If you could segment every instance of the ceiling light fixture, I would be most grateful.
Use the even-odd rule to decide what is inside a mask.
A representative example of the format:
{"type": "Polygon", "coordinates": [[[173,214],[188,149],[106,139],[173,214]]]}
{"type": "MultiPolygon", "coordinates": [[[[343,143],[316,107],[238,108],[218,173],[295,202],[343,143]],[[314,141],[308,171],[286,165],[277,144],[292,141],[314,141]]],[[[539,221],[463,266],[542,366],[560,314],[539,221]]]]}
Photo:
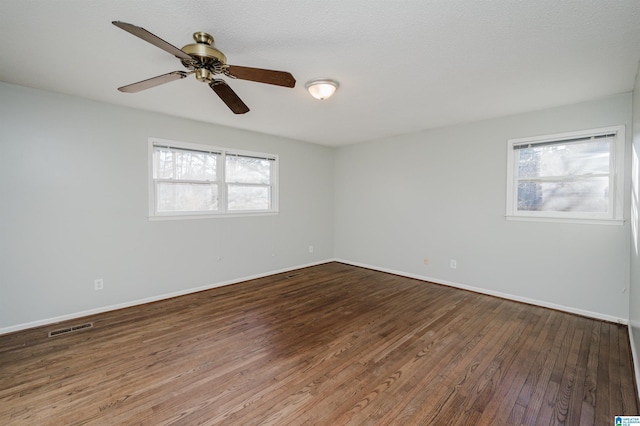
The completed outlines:
{"type": "Polygon", "coordinates": [[[322,100],[326,99],[332,96],[336,91],[340,84],[337,81],[329,79],[317,79],[306,82],[305,86],[308,91],[313,97],[317,99],[322,100]]]}

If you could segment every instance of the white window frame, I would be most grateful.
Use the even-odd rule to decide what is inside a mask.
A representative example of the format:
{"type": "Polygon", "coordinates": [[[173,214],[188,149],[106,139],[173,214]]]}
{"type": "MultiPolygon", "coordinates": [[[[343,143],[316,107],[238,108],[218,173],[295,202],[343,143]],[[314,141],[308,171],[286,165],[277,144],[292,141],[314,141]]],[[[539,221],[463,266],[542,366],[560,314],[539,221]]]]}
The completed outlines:
{"type": "Polygon", "coordinates": [[[148,138],[148,214],[149,220],[201,219],[227,217],[237,217],[271,215],[279,213],[278,178],[279,155],[198,144],[155,138],[148,138]],[[209,153],[215,153],[219,155],[219,160],[216,166],[217,177],[216,181],[210,181],[218,186],[218,211],[197,211],[157,212],[156,193],[157,183],[166,180],[154,178],[154,155],[155,147],[166,147],[187,150],[199,151],[209,153]],[[244,156],[272,160],[270,177],[272,181],[268,184],[255,184],[270,187],[271,201],[270,209],[250,210],[228,210],[227,188],[229,184],[226,180],[225,174],[226,156],[244,156]]]}
{"type": "Polygon", "coordinates": [[[602,224],[622,224],[624,207],[624,178],[625,126],[613,126],[608,127],[525,138],[511,139],[507,141],[507,178],[506,201],[506,219],[511,220],[522,220],[602,224]],[[609,208],[607,212],[568,212],[546,211],[521,211],[517,210],[518,170],[518,157],[515,153],[515,147],[527,144],[533,145],[543,143],[568,141],[575,139],[592,137],[607,134],[615,134],[609,158],[609,208]]]}

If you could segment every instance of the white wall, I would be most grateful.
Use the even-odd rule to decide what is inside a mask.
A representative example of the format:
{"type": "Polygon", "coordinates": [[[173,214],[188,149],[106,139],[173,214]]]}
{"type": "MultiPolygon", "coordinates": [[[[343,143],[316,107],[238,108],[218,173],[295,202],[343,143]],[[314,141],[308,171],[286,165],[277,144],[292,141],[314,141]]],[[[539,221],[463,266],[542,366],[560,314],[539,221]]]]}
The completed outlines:
{"type": "Polygon", "coordinates": [[[632,249],[630,221],[620,226],[505,221],[506,139],[623,124],[631,146],[632,95],[626,94],[592,102],[407,135],[334,149],[4,84],[0,84],[0,333],[88,312],[96,311],[335,258],[345,261],[570,310],[607,319],[638,320],[640,262],[632,249]],[[280,215],[183,221],[147,221],[147,140],[148,136],[279,154],[280,158],[280,215]],[[104,278],[105,290],[93,291],[93,279],[104,278]],[[634,288],[625,292],[632,269],[634,288]],[[449,269],[449,259],[457,259],[458,269],[449,269]]]}
{"type": "MultiPolygon", "coordinates": [[[[507,139],[623,124],[627,126],[627,146],[630,147],[631,94],[623,94],[598,101],[439,129],[343,147],[337,150],[335,166],[335,252],[337,258],[352,263],[511,297],[606,319],[627,321],[629,310],[629,221],[622,225],[596,225],[510,221],[505,220],[507,139]],[[457,260],[457,269],[449,269],[450,258],[457,260]],[[429,265],[423,265],[423,257],[429,257],[429,265]]],[[[625,195],[630,191],[627,177],[625,195]]],[[[630,204],[625,199],[626,213],[630,204]]]]}
{"type": "Polygon", "coordinates": [[[635,88],[633,94],[633,131],[632,174],[631,179],[632,183],[631,196],[632,200],[631,205],[631,268],[629,320],[630,337],[634,359],[634,363],[636,371],[636,383],[640,395],[640,242],[639,238],[640,222],[639,216],[640,202],[640,102],[640,67],[635,82],[635,88]]]}
{"type": "Polygon", "coordinates": [[[227,128],[0,83],[0,334],[70,316],[244,278],[322,261],[333,257],[333,149],[271,136],[227,128]],[[271,216],[173,221],[148,221],[147,144],[148,136],[277,154],[280,158],[280,214],[271,216]],[[95,278],[104,278],[104,291],[94,291],[93,284],[95,278]],[[314,254],[309,254],[308,245],[314,245],[314,254]]]}

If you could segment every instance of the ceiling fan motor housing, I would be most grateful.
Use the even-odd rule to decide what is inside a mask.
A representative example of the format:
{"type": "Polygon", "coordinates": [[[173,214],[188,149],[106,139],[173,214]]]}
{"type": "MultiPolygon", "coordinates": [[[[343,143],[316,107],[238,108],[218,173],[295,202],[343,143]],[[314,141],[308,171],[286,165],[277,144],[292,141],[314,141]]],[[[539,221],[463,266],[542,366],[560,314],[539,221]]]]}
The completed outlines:
{"type": "Polygon", "coordinates": [[[210,81],[213,74],[218,74],[223,73],[226,65],[226,56],[220,51],[213,46],[214,39],[210,34],[203,32],[197,32],[192,35],[196,43],[188,44],[181,49],[195,60],[194,61],[182,60],[183,65],[187,68],[193,70],[197,70],[196,76],[199,81],[210,81]]]}

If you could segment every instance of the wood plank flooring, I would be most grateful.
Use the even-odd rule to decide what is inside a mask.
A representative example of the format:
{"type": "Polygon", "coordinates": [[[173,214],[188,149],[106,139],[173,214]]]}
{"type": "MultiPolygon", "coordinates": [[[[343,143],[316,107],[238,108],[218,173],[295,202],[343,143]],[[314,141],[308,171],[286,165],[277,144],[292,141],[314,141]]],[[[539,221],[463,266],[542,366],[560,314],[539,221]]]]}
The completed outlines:
{"type": "Polygon", "coordinates": [[[0,336],[0,425],[78,425],[89,424],[194,425],[335,425],[354,424],[377,425],[611,425],[615,415],[639,415],[626,327],[347,265],[330,263],[146,305],[102,314],[62,324],[0,336]],[[47,332],[92,320],[94,328],[48,339],[47,332]]]}

